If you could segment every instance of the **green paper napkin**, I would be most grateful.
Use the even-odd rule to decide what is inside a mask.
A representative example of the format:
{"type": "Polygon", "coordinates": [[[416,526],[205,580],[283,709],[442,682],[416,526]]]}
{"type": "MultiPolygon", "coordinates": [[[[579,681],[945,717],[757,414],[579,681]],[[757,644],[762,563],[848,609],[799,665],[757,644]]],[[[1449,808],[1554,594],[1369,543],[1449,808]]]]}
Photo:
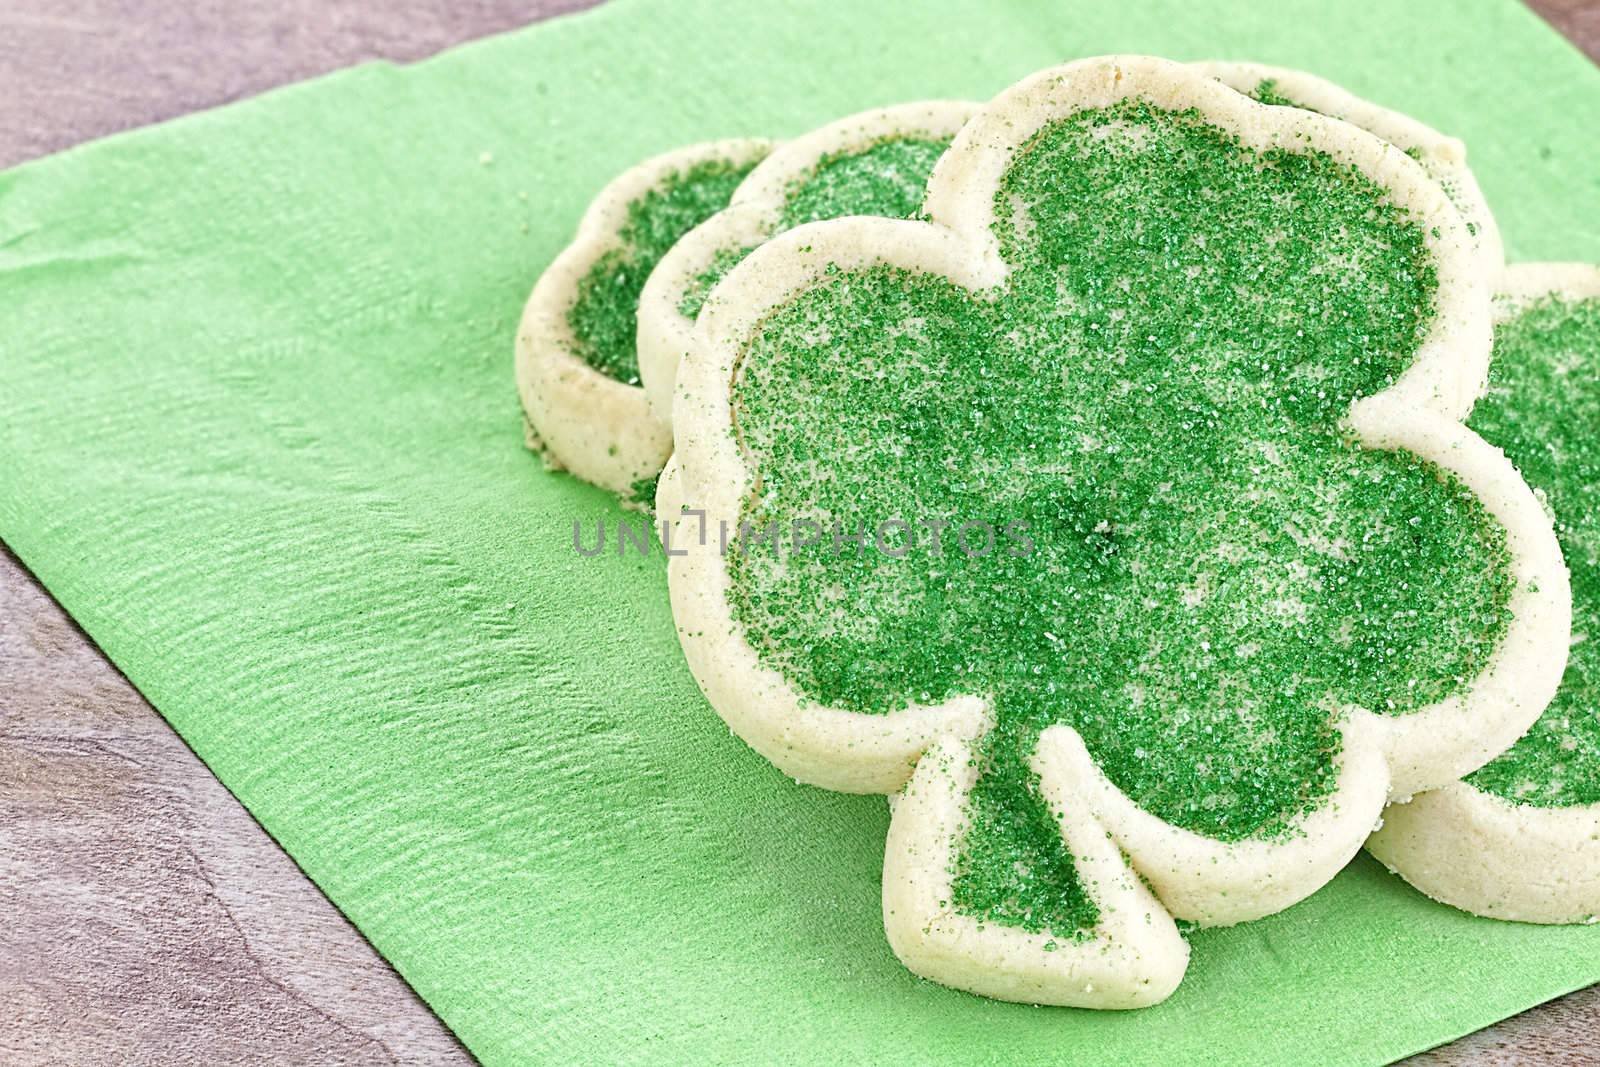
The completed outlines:
{"type": "Polygon", "coordinates": [[[1127,1015],[1037,1009],[982,1000],[915,980],[889,954],[878,917],[884,802],[794,786],[728,734],[699,696],[677,652],[659,558],[577,555],[572,522],[619,519],[615,505],[525,453],[510,370],[513,328],[527,291],[603,181],[643,156],[703,137],[796,133],[859,107],[929,96],[986,98],[1033,68],[1111,50],[1266,60],[1311,68],[1465,137],[1516,258],[1600,258],[1599,73],[1515,3],[1278,4],[1267,10],[1210,0],[1124,5],[817,4],[763,9],[704,0],[666,7],[624,0],[596,12],[460,49],[410,69],[370,66],[0,173],[0,534],[301,865],[485,1062],[727,1062],[1372,1063],[1434,1044],[1600,977],[1600,930],[1535,928],[1477,920],[1428,902],[1364,858],[1310,901],[1268,921],[1196,935],[1190,977],[1167,1005],[1127,1015]]]}

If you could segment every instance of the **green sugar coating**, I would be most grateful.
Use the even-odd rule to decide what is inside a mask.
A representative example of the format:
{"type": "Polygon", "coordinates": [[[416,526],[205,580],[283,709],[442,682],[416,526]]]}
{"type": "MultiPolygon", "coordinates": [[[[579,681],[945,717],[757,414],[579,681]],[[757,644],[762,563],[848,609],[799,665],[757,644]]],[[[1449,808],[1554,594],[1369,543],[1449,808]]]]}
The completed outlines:
{"type": "MultiPolygon", "coordinates": [[[[856,215],[907,218],[919,213],[928,177],[951,140],[891,135],[864,148],[839,152],[823,157],[809,173],[790,182],[780,217],[779,232],[805,223],[856,215]]],[[[690,281],[677,308],[687,318],[696,318],[712,288],[753,249],[749,247],[718,249],[710,264],[690,281]]]]}
{"type": "Polygon", "coordinates": [[[696,319],[712,289],[753,250],[753,246],[737,246],[718,249],[704,269],[696,273],[685,288],[678,304],[678,310],[685,318],[696,319]]]}
{"type": "Polygon", "coordinates": [[[1577,301],[1549,298],[1534,304],[1497,329],[1489,392],[1477,405],[1469,424],[1488,440],[1504,449],[1532,486],[1543,492],[1556,517],[1556,531],[1572,578],[1572,641],[1569,662],[1556,697],[1530,731],[1509,751],[1467,779],[1474,786],[1505,799],[1540,806],[1557,807],[1600,802],[1600,298],[1577,301]]]}
{"type": "Polygon", "coordinates": [[[789,229],[806,223],[856,215],[908,218],[920,211],[928,178],[952,139],[892,135],[866,148],[835,153],[822,158],[810,173],[790,184],[781,216],[781,229],[789,229]]]}
{"type": "Polygon", "coordinates": [[[637,479],[631,485],[628,493],[623,499],[623,503],[634,505],[653,512],[660,479],[662,475],[659,471],[651,475],[637,479]]]}
{"type": "Polygon", "coordinates": [[[1280,106],[1297,107],[1303,110],[1315,110],[1295,101],[1279,92],[1277,80],[1269,78],[1259,81],[1249,95],[1260,103],[1273,106],[1280,106]]]}
{"type": "Polygon", "coordinates": [[[599,372],[632,386],[639,383],[636,347],[636,315],[640,293],[652,268],[680,237],[727,205],[736,187],[753,166],[714,158],[670,174],[642,196],[627,205],[626,218],[618,233],[618,245],[601,255],[578,282],[575,300],[567,311],[567,321],[573,336],[574,354],[599,372]]]}
{"type": "MultiPolygon", "coordinates": [[[[1194,112],[1172,113],[1129,102],[1048,124],[1020,150],[995,197],[995,232],[1011,271],[1002,290],[976,294],[935,276],[887,268],[829,272],[772,313],[746,345],[732,389],[738,433],[758,482],[740,517],[752,529],[806,519],[847,533],[891,520],[953,523],[888,538],[899,558],[850,546],[730,554],[731,608],[752,647],[814,701],[873,714],[965,693],[990,696],[998,724],[985,738],[954,879],[955,907],[981,919],[1069,936],[1091,925],[1096,910],[1078,883],[1027,761],[1041,729],[1059,722],[1075,727],[1106,774],[1148,812],[1223,841],[1278,834],[1330,793],[1339,746],[1336,709],[1352,704],[1399,715],[1456,691],[1480,670],[1505,628],[1511,582],[1502,530],[1458,481],[1409,454],[1359,450],[1338,426],[1353,399],[1385,389],[1409,363],[1431,322],[1436,282],[1420,231],[1364,177],[1322,155],[1250,151],[1194,112]],[[983,556],[961,551],[955,524],[985,522],[998,533],[983,556]]],[[[987,541],[974,526],[967,541],[976,554],[987,541]]]]}
{"type": "MultiPolygon", "coordinates": [[[[1423,166],[1456,208],[1464,211],[1463,195],[1458,183],[1444,174],[1436,172],[1436,168],[1431,165],[1420,146],[1414,145],[1401,149],[1405,154],[1423,166]]],[[[1324,112],[1289,97],[1280,92],[1278,80],[1269,78],[1259,81],[1248,95],[1260,103],[1268,105],[1293,107],[1319,114],[1324,112]]],[[[1477,236],[1478,225],[1469,219],[1466,224],[1470,235],[1477,236]]]]}

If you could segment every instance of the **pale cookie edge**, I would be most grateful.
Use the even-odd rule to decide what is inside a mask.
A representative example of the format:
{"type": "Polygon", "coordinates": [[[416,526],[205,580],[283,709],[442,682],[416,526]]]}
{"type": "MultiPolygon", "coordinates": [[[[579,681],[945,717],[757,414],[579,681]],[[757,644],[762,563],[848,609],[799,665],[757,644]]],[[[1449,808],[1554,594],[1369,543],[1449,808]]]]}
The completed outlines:
{"type": "MultiPolygon", "coordinates": [[[[1128,94],[1124,79],[1169,89],[1156,103],[1176,108],[1206,102],[1208,118],[1232,129],[1227,116],[1264,145],[1301,135],[1323,150],[1336,147],[1435,225],[1431,246],[1442,261],[1439,322],[1411,368],[1384,395],[1408,408],[1459,417],[1471,407],[1487,363],[1487,297],[1480,277],[1465,264],[1466,236],[1460,216],[1413,160],[1369,134],[1314,114],[1259,105],[1217,83],[1162,60],[1117,59],[1085,61],[1035,76],[1004,94],[961,133],[955,146],[993,159],[958,158],[955,148],[942,160],[931,185],[927,209],[935,224],[853,219],[804,226],[761,247],[725,280],[726,298],[701,316],[698,349],[685,362],[674,411],[682,468],[706,476],[687,479],[694,503],[715,516],[737,514],[738,496],[749,476],[728,435],[728,389],[740,341],[755,321],[830,262],[847,267],[881,263],[945,275],[968,288],[983,289],[1004,280],[1005,268],[989,236],[987,204],[975,219],[962,211],[962,186],[981,202],[1017,143],[1064,110],[1048,106],[1066,83],[1093,81],[1080,106],[1102,106],[1128,94]]],[[[888,791],[906,780],[921,753],[940,736],[962,735],[981,711],[957,703],[870,716],[810,705],[775,672],[763,667],[733,627],[723,584],[706,578],[726,569],[692,555],[668,565],[674,611],[691,668],[713,705],[739,734],[781,768],[805,781],[849,791],[888,791]]],[[[1387,792],[1387,783],[1331,796],[1326,806],[1347,813],[1321,854],[1331,862],[1304,865],[1269,902],[1234,892],[1242,880],[1224,879],[1226,895],[1208,894],[1198,869],[1218,854],[1194,855],[1194,897],[1182,906],[1199,921],[1220,924],[1256,917],[1301,899],[1324,883],[1367,837],[1387,792]]],[[[1359,768],[1387,762],[1384,740],[1369,721],[1353,721],[1346,727],[1346,760],[1359,768]]],[[[1131,854],[1135,869],[1173,867],[1167,894],[1180,898],[1183,862],[1170,862],[1170,846],[1188,832],[1173,827],[1162,843],[1167,856],[1131,854]]],[[[1240,871],[1252,869],[1260,857],[1240,858],[1240,871]]],[[[1013,933],[990,925],[985,934],[1003,937],[1013,933]]]]}
{"type": "Polygon", "coordinates": [[[532,433],[530,440],[553,466],[627,498],[637,482],[658,473],[671,451],[671,430],[651,414],[643,389],[609,377],[574,355],[567,312],[577,297],[579,284],[596,261],[616,245],[617,234],[626,221],[629,205],[670,175],[706,161],[724,159],[739,165],[766,156],[771,143],[758,139],[732,139],[691,145],[653,157],[628,169],[605,186],[586,209],[574,237],[536,281],[518,325],[515,348],[515,376],[519,398],[532,433]]]}

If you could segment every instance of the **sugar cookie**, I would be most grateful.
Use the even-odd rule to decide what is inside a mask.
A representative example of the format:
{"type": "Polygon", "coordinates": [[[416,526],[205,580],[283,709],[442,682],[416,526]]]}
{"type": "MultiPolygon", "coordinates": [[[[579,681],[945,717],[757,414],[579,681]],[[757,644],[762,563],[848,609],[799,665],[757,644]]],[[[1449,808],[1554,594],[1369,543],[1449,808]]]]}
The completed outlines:
{"type": "Polygon", "coordinates": [[[679,237],[725,206],[739,182],[770,149],[768,141],[746,139],[695,145],[649,159],[619,176],[602,190],[581,219],[575,238],[540,277],[526,305],[516,337],[516,378],[529,432],[529,441],[553,466],[569,470],[577,477],[628,497],[653,480],[671,451],[671,430],[651,414],[639,381],[635,343],[637,298],[651,269],[679,237]]]}
{"type": "Polygon", "coordinates": [[[1545,923],[1589,922],[1600,916],[1600,594],[1600,268],[1579,264],[1528,264],[1508,269],[1496,307],[1496,336],[1490,392],[1476,407],[1468,424],[1506,452],[1555,512],[1557,533],[1571,571],[1573,618],[1570,659],[1558,693],[1538,721],[1509,751],[1465,779],[1390,807],[1368,849],[1427,895],[1472,912],[1496,918],[1545,923]]]}
{"type": "Polygon", "coordinates": [[[681,365],[672,416],[677,440],[671,602],[688,663],[711,704],[748,743],[796,778],[832,789],[900,794],[889,831],[883,885],[886,933],[916,973],[992,997],[1121,1009],[1158,1002],[1178,984],[1188,953],[1173,918],[1223,925],[1279,911],[1326,883],[1362,845],[1387,799],[1454,781],[1503,751],[1541,712],[1566,660],[1567,579],[1547,516],[1506,458],[1460,424],[1483,385],[1490,341],[1489,298],[1466,222],[1417,162],[1355,126],[1303,110],[1262,105],[1185,66],[1143,57],[1101,57],[1042,72],[1005,91],[966,124],[930,180],[923,221],[851,218],[799,226],[756,248],[721,281],[681,365]]]}

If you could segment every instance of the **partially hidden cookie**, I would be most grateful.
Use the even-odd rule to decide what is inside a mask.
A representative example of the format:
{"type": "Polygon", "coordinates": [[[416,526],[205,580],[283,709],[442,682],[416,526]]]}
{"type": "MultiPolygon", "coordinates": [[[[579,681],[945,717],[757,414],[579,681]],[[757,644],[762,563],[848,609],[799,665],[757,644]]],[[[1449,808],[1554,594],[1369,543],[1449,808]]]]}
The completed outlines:
{"type": "Polygon", "coordinates": [[[1296,107],[1321,113],[1356,125],[1391,143],[1417,161],[1440,186],[1465,219],[1483,271],[1491,279],[1496,279],[1505,266],[1503,245],[1496,222],[1473,172],[1469,169],[1465,145],[1400,112],[1367,101],[1322,78],[1302,71],[1252,63],[1218,61],[1196,64],[1198,68],[1257,101],[1272,105],[1296,107]]]}
{"type": "Polygon", "coordinates": [[[654,157],[628,170],[605,187],[585,212],[574,238],[540,277],[523,312],[516,341],[516,378],[532,444],[553,465],[627,498],[655,477],[672,450],[670,427],[651,415],[639,378],[636,350],[636,314],[640,290],[657,262],[681,236],[726,206],[737,185],[771,149],[769,141],[741,139],[695,145],[654,157]]]}
{"type": "Polygon", "coordinates": [[[678,363],[691,342],[698,313],[716,282],[752,249],[775,234],[801,224],[852,215],[909,218],[920,210],[927,181],[937,161],[977,105],[965,102],[925,101],[871,110],[843,118],[781,145],[751,172],[734,193],[729,206],[681,239],[661,260],[646,283],[639,304],[638,360],[641,380],[653,410],[668,423],[678,363]]]}
{"type": "Polygon", "coordinates": [[[1004,92],[968,121],[930,179],[923,222],[856,217],[800,226],[759,246],[721,281],[682,363],[673,411],[682,506],[667,543],[672,610],[690,669],[714,708],[748,744],[796,779],[836,790],[896,794],[885,854],[882,903],[889,942],[911,970],[942,983],[1009,1000],[1103,1008],[1144,1007],[1172,993],[1188,962],[1175,918],[1222,926],[1279,911],[1323,885],[1359,850],[1388,798],[1452,782],[1502,752],[1536,719],[1560,678],[1568,631],[1567,579],[1548,517],[1506,457],[1461,424],[1487,374],[1491,305],[1465,221],[1418,163],[1355,126],[1299,109],[1265,106],[1188,67],[1146,57],[1100,57],[1041,72],[1004,92]]]}
{"type": "Polygon", "coordinates": [[[1368,847],[1383,862],[1429,896],[1472,912],[1496,918],[1545,923],[1593,922],[1600,913],[1600,267],[1577,264],[1527,264],[1508,269],[1496,305],[1496,335],[1488,395],[1476,406],[1468,424],[1505,451],[1554,511],[1557,534],[1571,572],[1573,611],[1570,658],[1556,697],[1528,733],[1506,753],[1462,781],[1390,807],[1368,847]]]}

